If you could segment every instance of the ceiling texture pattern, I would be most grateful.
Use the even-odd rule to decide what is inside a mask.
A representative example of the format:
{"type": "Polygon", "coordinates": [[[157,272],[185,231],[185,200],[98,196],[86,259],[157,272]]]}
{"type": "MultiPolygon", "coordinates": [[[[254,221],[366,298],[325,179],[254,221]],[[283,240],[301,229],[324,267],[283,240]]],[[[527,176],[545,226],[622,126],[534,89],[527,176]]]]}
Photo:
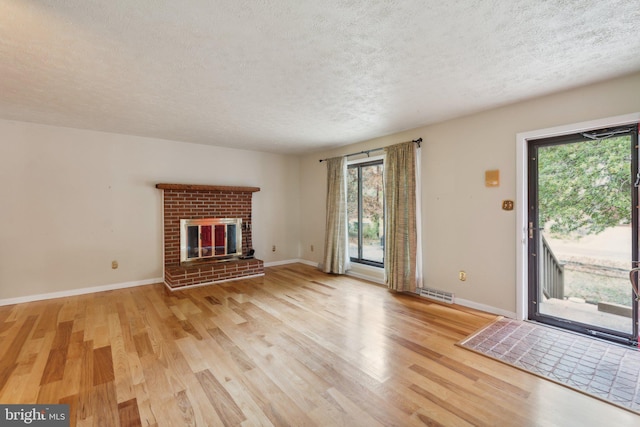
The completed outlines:
{"type": "Polygon", "coordinates": [[[0,118],[269,152],[297,154],[338,147],[545,94],[640,71],[640,2],[636,0],[448,0],[279,0],[162,0],[0,0],[0,118]]]}

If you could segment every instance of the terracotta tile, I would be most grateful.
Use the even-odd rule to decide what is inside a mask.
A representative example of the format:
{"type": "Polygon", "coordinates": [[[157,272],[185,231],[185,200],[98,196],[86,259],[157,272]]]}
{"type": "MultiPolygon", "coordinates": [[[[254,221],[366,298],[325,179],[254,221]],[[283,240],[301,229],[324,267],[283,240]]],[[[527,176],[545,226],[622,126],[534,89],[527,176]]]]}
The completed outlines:
{"type": "Polygon", "coordinates": [[[525,369],[529,371],[635,411],[640,413],[640,350],[625,347],[531,323],[505,319],[501,319],[461,343],[461,346],[480,352],[509,364],[525,369]]]}

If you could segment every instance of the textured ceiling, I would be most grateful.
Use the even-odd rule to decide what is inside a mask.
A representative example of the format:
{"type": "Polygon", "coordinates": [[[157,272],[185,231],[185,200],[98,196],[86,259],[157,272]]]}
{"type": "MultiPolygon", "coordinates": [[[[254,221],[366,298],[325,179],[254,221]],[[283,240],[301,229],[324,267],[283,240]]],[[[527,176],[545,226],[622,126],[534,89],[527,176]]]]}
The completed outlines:
{"type": "Polygon", "coordinates": [[[175,0],[0,0],[0,118],[280,153],[300,153],[335,147],[401,131],[492,107],[640,70],[640,2],[636,0],[507,0],[279,0],[175,0]]]}

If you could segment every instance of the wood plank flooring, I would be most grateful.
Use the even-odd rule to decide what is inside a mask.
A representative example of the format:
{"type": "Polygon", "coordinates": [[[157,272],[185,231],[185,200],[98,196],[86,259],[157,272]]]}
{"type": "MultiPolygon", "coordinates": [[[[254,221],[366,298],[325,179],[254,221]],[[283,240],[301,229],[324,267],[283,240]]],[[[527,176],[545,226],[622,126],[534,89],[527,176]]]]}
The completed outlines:
{"type": "Polygon", "coordinates": [[[88,426],[437,426],[497,425],[502,426],[541,426],[640,425],[639,416],[453,345],[492,320],[494,316],[461,307],[431,303],[424,299],[389,293],[385,288],[349,277],[328,275],[301,263],[267,268],[264,277],[170,293],[161,284],[23,304],[0,307],[0,403],[64,403],[70,405],[71,425],[88,426]]]}

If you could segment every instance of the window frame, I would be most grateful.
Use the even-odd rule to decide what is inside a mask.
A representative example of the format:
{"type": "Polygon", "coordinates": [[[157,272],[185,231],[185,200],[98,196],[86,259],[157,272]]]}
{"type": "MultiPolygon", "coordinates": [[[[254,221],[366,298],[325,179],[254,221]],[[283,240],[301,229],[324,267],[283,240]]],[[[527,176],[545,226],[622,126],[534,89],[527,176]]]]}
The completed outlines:
{"type": "MultiPolygon", "coordinates": [[[[383,261],[381,262],[366,259],[362,257],[363,248],[362,205],[362,181],[361,168],[367,166],[378,165],[378,164],[382,165],[384,174],[385,158],[387,156],[381,155],[354,160],[347,161],[347,170],[354,168],[358,168],[358,257],[349,257],[351,262],[354,263],[380,268],[384,268],[384,242],[383,245],[383,261]]],[[[384,196],[383,198],[383,205],[382,218],[384,222],[385,215],[384,196]]],[[[349,222],[347,219],[347,227],[349,227],[349,222]]],[[[348,172],[346,178],[348,180],[348,172]]]]}

